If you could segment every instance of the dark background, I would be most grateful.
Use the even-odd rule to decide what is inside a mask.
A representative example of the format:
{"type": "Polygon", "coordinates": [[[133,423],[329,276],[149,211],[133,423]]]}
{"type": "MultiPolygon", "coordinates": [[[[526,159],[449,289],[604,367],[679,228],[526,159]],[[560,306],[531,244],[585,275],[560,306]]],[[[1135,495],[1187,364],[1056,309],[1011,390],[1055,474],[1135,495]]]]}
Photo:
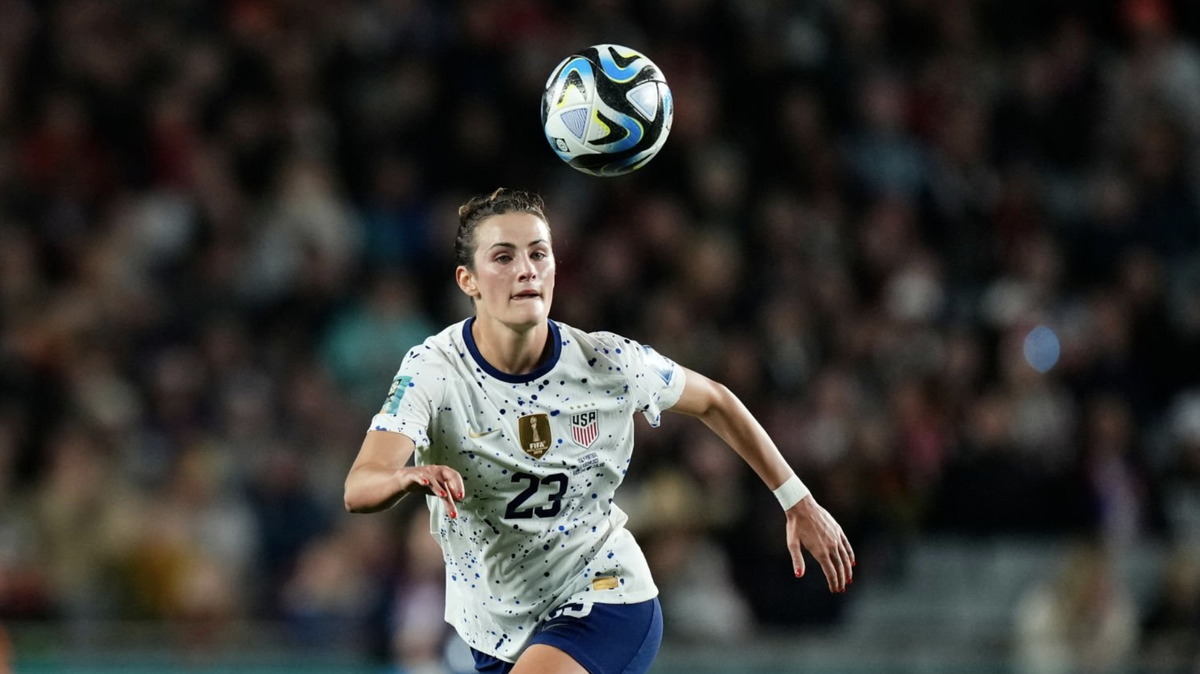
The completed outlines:
{"type": "MultiPolygon", "coordinates": [[[[1098,627],[1061,637],[1082,653],[1089,638],[1127,645],[1114,656],[1079,655],[1067,663],[1195,662],[1200,624],[1200,138],[1200,6],[1183,1],[1023,2],[933,0],[577,2],[0,0],[0,626],[11,625],[16,657],[93,643],[79,634],[106,624],[175,624],[195,651],[222,652],[238,625],[273,625],[290,649],[345,648],[371,662],[434,662],[441,637],[439,560],[429,552],[418,501],[372,519],[343,513],[341,483],[405,350],[471,310],[452,282],[456,207],[471,195],[507,185],[544,193],[560,266],[554,317],[584,329],[618,331],[730,386],[754,412],[819,499],[845,525],[861,561],[851,593],[830,597],[815,570],[793,581],[778,507],[765,487],[699,424],[678,418],[642,433],[621,501],[655,568],[668,612],[668,643],[753,643],[752,634],[835,634],[872,588],[905,587],[923,544],[950,538],[972,551],[1009,539],[1081,550],[1047,608],[1092,616],[1112,607],[1123,641],[1098,627]],[[632,175],[604,180],[577,173],[555,158],[537,124],[541,89],[552,68],[573,50],[607,41],[640,49],[666,73],[678,111],[661,155],[632,175]],[[1123,605],[1087,579],[1145,549],[1164,567],[1123,605]],[[1052,330],[1059,354],[1024,350],[1037,325],[1052,330]]],[[[1021,611],[1004,635],[1020,653],[1021,611]]]]}

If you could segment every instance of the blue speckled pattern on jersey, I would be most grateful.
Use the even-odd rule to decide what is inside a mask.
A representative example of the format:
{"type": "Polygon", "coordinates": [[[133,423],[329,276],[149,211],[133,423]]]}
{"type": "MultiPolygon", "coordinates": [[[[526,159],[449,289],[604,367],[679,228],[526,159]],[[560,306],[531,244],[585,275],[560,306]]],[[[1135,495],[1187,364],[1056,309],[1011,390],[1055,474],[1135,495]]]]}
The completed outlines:
{"type": "Polygon", "coordinates": [[[441,499],[428,498],[432,532],[442,547],[447,579],[446,618],[473,648],[510,661],[515,659],[549,609],[574,601],[619,604],[645,601],[658,595],[641,551],[624,526],[627,516],[612,500],[630,462],[634,437],[633,415],[639,411],[656,427],[662,411],[675,404],[683,390],[685,375],[678,365],[634,341],[609,332],[588,333],[554,322],[550,334],[557,342],[554,355],[544,367],[524,377],[503,376],[481,358],[470,339],[468,320],[451,326],[409,351],[396,377],[409,377],[403,397],[390,401],[372,421],[371,430],[400,432],[415,440],[419,465],[450,465],[463,476],[466,492],[457,519],[450,519],[441,499]],[[572,441],[571,419],[576,413],[596,412],[597,438],[586,448],[572,441]],[[614,589],[593,590],[596,578],[616,578],[614,589]],[[549,444],[539,459],[521,443],[549,444]]]}

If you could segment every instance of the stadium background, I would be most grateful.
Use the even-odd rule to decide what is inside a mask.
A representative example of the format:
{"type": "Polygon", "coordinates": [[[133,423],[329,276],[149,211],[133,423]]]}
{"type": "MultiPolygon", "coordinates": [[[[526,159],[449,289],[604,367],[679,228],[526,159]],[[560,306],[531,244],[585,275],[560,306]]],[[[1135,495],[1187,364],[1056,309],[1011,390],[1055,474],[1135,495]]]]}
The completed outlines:
{"type": "Polygon", "coordinates": [[[1200,5],[1184,1],[814,0],[518,1],[352,0],[0,0],[0,671],[439,671],[441,567],[414,500],[383,516],[351,517],[341,510],[341,482],[406,348],[470,310],[450,280],[456,205],[498,185],[536,189],[546,195],[560,263],[556,319],[630,335],[735,389],[850,535],[860,561],[851,592],[830,597],[814,570],[794,581],[783,544],[783,520],[769,492],[698,424],[674,420],[643,434],[622,497],[663,589],[668,638],[655,672],[1200,672],[1200,5]],[[577,174],[552,154],[537,125],[540,90],[552,67],[575,48],[606,41],[646,52],[666,72],[678,109],[665,151],[633,176],[604,180],[577,174]]]}

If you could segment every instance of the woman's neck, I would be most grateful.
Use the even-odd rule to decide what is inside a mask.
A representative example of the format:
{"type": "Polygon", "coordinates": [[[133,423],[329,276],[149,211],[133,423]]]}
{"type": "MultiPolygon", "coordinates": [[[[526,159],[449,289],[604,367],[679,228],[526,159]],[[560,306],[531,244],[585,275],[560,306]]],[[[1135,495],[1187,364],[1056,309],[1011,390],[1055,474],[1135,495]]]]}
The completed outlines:
{"type": "Polygon", "coordinates": [[[483,315],[478,315],[470,328],[480,355],[491,365],[502,372],[515,375],[526,374],[535,370],[547,358],[549,342],[548,335],[549,327],[546,321],[525,329],[517,329],[483,315]]]}

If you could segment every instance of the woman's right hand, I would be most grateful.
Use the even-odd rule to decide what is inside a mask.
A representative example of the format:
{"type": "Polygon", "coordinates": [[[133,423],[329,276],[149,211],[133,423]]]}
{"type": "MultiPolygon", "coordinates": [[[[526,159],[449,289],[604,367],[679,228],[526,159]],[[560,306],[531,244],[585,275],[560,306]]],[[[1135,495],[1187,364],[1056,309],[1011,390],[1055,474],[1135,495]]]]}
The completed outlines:
{"type": "Polygon", "coordinates": [[[461,476],[455,469],[442,465],[403,467],[396,472],[400,493],[419,493],[440,498],[446,502],[449,514],[453,518],[457,518],[457,509],[456,502],[465,499],[465,487],[461,476]]]}
{"type": "Polygon", "coordinates": [[[457,517],[457,502],[465,498],[464,480],[456,470],[444,465],[407,466],[415,451],[414,441],[404,434],[384,431],[370,431],[366,436],[346,479],[344,500],[347,511],[355,513],[374,513],[391,508],[408,494],[419,493],[445,499],[451,517],[457,517]]]}

